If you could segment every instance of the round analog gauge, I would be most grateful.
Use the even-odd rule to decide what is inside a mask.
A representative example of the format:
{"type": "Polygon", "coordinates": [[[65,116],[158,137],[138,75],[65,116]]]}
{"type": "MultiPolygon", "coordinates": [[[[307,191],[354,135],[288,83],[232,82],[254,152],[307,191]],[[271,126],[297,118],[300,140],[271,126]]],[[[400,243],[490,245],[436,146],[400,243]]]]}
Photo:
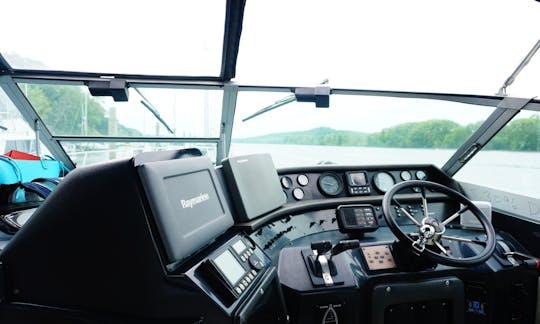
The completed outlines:
{"type": "Polygon", "coordinates": [[[300,188],[295,188],[292,192],[293,197],[297,200],[302,200],[304,197],[304,191],[300,188]]]}
{"type": "Polygon", "coordinates": [[[281,184],[284,189],[290,189],[292,186],[292,182],[291,178],[287,176],[283,176],[280,180],[281,184]]]}
{"type": "Polygon", "coordinates": [[[387,192],[395,183],[395,181],[393,177],[388,173],[384,172],[380,172],[375,175],[373,179],[376,187],[379,191],[383,192],[387,192]]]}
{"type": "Polygon", "coordinates": [[[320,190],[326,195],[330,196],[334,196],[338,195],[342,192],[343,188],[343,182],[341,178],[337,174],[333,173],[324,173],[319,177],[318,182],[320,190]]]}
{"type": "Polygon", "coordinates": [[[427,177],[426,173],[424,171],[420,170],[416,172],[416,176],[418,180],[425,180],[427,177]]]}
{"type": "Polygon", "coordinates": [[[411,180],[412,178],[412,176],[410,172],[408,171],[402,171],[400,174],[401,179],[405,181],[411,180]]]}
{"type": "Polygon", "coordinates": [[[305,186],[309,183],[309,179],[308,178],[305,174],[302,174],[298,176],[297,179],[298,184],[302,185],[300,186],[305,186]]]}

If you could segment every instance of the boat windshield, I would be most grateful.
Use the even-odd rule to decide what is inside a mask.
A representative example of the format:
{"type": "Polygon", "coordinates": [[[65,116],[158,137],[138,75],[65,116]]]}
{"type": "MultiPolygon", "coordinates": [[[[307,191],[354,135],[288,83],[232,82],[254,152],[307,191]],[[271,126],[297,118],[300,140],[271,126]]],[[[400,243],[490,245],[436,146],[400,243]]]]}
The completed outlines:
{"type": "Polygon", "coordinates": [[[93,97],[86,86],[76,85],[33,83],[21,82],[18,87],[28,100],[52,135],[56,138],[76,165],[86,165],[117,158],[129,157],[144,151],[176,149],[196,146],[213,159],[216,160],[216,146],[220,131],[221,105],[223,94],[222,90],[199,89],[144,88],[132,87],[128,90],[129,101],[117,102],[110,97],[93,97]]]}
{"type": "Polygon", "coordinates": [[[407,98],[357,95],[331,95],[330,108],[316,108],[314,104],[295,101],[248,120],[242,121],[261,107],[262,102],[273,103],[283,98],[283,93],[259,92],[240,92],[238,97],[235,124],[231,149],[231,155],[250,153],[271,152],[276,166],[283,167],[323,164],[343,164],[347,165],[364,164],[430,163],[442,167],[455,151],[482,123],[493,112],[494,107],[430,99],[407,98]]]}
{"type": "MultiPolygon", "coordinates": [[[[3,37],[0,52],[0,131],[4,138],[38,139],[43,143],[27,150],[50,153],[73,167],[129,156],[145,151],[196,147],[218,164],[227,156],[270,151],[277,167],[326,164],[363,164],[430,163],[453,175],[481,149],[539,154],[537,121],[539,108],[540,54],[535,55],[540,45],[540,2],[520,0],[458,0],[444,3],[422,0],[381,2],[346,0],[335,3],[313,0],[171,2],[159,0],[147,6],[141,2],[110,3],[100,0],[84,8],[69,1],[8,1],[2,6],[6,13],[24,12],[31,24],[21,23],[19,14],[6,14],[0,22],[3,37]],[[321,98],[330,102],[327,108],[319,108],[299,96],[299,89],[329,93],[321,98]],[[496,137],[497,144],[486,145],[504,126],[505,130],[496,137]],[[115,25],[94,22],[98,15],[101,21],[115,21],[115,25]],[[516,137],[525,142],[514,146],[516,137]]],[[[1,140],[3,150],[14,143],[1,140]]]]}

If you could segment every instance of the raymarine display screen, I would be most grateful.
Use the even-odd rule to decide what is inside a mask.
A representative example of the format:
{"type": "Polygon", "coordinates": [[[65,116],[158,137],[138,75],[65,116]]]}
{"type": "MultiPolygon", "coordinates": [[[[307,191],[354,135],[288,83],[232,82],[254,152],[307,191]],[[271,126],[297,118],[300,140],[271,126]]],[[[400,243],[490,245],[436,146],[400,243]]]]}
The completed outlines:
{"type": "Polygon", "coordinates": [[[139,171],[163,244],[170,262],[181,260],[208,244],[220,234],[226,231],[234,222],[227,206],[211,161],[206,157],[191,158],[147,163],[140,166],[139,171]]]}
{"type": "Polygon", "coordinates": [[[165,188],[166,186],[170,205],[176,210],[174,221],[181,227],[187,227],[189,230],[182,233],[185,239],[189,239],[190,236],[195,235],[207,224],[225,213],[216,191],[208,170],[204,170],[197,172],[172,176],[164,179],[165,188]]]}

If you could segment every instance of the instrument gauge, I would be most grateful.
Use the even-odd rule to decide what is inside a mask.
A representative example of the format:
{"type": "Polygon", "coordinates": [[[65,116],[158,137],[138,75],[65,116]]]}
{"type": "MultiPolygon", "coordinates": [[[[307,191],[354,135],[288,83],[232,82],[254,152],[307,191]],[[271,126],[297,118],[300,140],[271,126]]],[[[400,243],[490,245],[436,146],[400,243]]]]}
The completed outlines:
{"type": "Polygon", "coordinates": [[[283,176],[280,180],[281,184],[284,189],[289,189],[291,188],[293,184],[291,178],[287,176],[283,176]]]}
{"type": "Polygon", "coordinates": [[[420,170],[416,172],[416,176],[418,180],[425,180],[427,177],[427,175],[424,171],[420,170]]]}
{"type": "Polygon", "coordinates": [[[304,191],[300,188],[295,188],[294,190],[293,188],[292,194],[294,198],[294,199],[298,200],[302,200],[303,199],[305,195],[304,191]]]}
{"type": "Polygon", "coordinates": [[[323,194],[330,196],[336,196],[340,194],[343,190],[343,182],[340,176],[334,173],[327,172],[323,174],[319,177],[318,182],[319,187],[323,194]]]}
{"type": "Polygon", "coordinates": [[[410,172],[408,171],[402,171],[400,174],[401,179],[405,181],[411,180],[412,178],[412,176],[410,172]]]}
{"type": "Polygon", "coordinates": [[[298,176],[297,179],[298,184],[300,184],[302,186],[306,186],[309,182],[309,178],[304,174],[302,174],[298,176]]]}
{"type": "Polygon", "coordinates": [[[380,172],[376,174],[375,175],[373,179],[375,185],[378,190],[384,193],[388,191],[395,183],[395,181],[391,174],[390,174],[386,172],[380,172]]]}

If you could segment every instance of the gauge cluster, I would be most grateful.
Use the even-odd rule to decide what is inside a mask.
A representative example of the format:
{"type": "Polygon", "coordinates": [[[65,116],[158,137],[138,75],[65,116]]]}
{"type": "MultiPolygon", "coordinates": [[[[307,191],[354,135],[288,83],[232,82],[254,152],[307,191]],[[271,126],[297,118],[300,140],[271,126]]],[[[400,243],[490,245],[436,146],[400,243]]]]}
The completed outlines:
{"type": "Polygon", "coordinates": [[[327,172],[320,175],[318,179],[318,185],[321,192],[322,193],[327,196],[336,196],[342,193],[343,189],[343,182],[342,178],[339,174],[332,172],[327,172]]]}
{"type": "MultiPolygon", "coordinates": [[[[280,172],[280,181],[284,194],[287,198],[287,202],[295,202],[307,200],[330,198],[360,196],[376,196],[383,195],[397,183],[412,180],[433,180],[435,172],[430,166],[422,167],[415,166],[415,167],[396,169],[392,168],[370,168],[354,170],[331,168],[317,172],[305,172],[297,171],[293,172],[285,170],[280,172]]],[[[418,192],[417,188],[412,188],[410,193],[418,192]]]]}

